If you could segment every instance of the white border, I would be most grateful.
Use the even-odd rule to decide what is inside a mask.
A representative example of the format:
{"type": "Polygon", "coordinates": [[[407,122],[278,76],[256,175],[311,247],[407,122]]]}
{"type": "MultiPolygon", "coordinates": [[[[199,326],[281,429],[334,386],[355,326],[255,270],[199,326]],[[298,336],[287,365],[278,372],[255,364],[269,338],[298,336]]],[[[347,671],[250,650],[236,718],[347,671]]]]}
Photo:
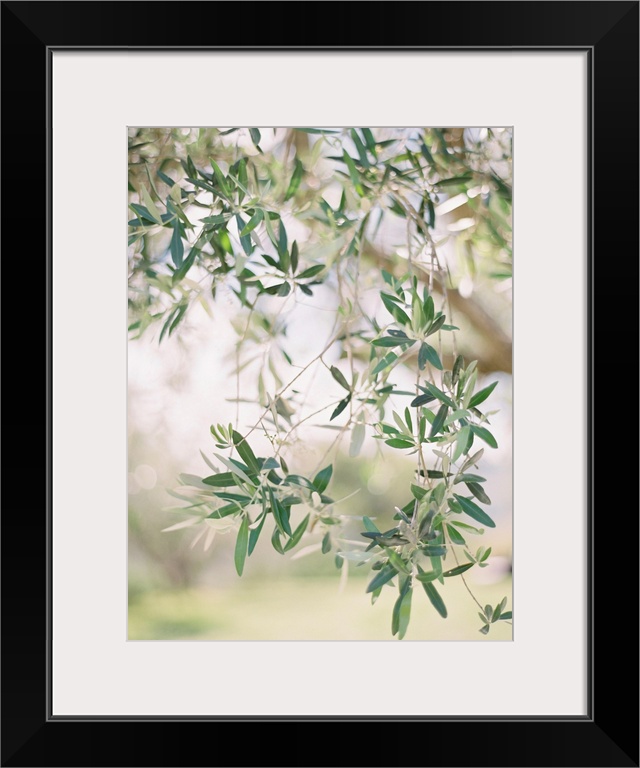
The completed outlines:
{"type": "Polygon", "coordinates": [[[421,53],[189,53],[55,52],[53,65],[53,715],[288,714],[349,715],[586,715],[586,708],[586,350],[586,111],[587,55],[582,52],[437,52],[421,53]],[[124,159],[126,125],[390,125],[514,125],[516,141],[514,342],[514,544],[518,562],[514,598],[518,629],[513,643],[213,643],[126,643],[126,429],[125,256],[123,250],[123,192],[126,182],[124,159]],[[413,683],[394,683],[397,695],[385,696],[388,685],[370,673],[370,662],[411,675],[413,683]],[[557,444],[557,424],[571,424],[571,445],[557,444]]]}

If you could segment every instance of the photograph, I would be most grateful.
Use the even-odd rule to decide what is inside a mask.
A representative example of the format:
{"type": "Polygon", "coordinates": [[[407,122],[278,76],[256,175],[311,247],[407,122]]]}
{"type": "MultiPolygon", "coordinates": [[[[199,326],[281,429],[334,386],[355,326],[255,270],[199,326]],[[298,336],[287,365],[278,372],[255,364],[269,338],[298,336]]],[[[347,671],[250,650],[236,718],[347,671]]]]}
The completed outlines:
{"type": "MultiPolygon", "coordinates": [[[[210,765],[210,735],[236,727],[377,723],[426,734],[418,762],[444,766],[638,766],[638,708],[618,696],[638,647],[637,625],[620,631],[613,622],[637,602],[637,554],[612,556],[605,546],[620,508],[626,538],[637,536],[637,517],[626,515],[628,484],[610,481],[611,440],[603,440],[604,396],[611,411],[611,377],[625,368],[638,291],[637,222],[638,106],[638,1],[525,3],[412,3],[408,24],[389,24],[388,15],[344,12],[324,25],[326,41],[311,42],[317,24],[306,25],[293,43],[283,14],[262,13],[255,24],[228,4],[74,3],[72,19],[54,4],[5,1],[1,37],[11,68],[3,89],[4,107],[22,126],[5,157],[5,230],[30,219],[29,258],[42,257],[20,297],[44,310],[44,464],[23,463],[32,484],[44,483],[44,508],[4,514],[3,673],[2,766],[210,765]],[[615,318],[604,347],[596,343],[615,289],[615,318]],[[616,282],[610,267],[624,259],[623,279],[616,282]]],[[[233,752],[243,765],[274,763],[262,739],[233,752]]],[[[370,763],[397,764],[398,743],[377,738],[370,763]]]]}
{"type": "Polygon", "coordinates": [[[128,513],[128,641],[513,641],[512,368],[512,225],[513,131],[511,126],[339,127],[128,126],[128,136],[128,368],[127,409],[128,513]]]}

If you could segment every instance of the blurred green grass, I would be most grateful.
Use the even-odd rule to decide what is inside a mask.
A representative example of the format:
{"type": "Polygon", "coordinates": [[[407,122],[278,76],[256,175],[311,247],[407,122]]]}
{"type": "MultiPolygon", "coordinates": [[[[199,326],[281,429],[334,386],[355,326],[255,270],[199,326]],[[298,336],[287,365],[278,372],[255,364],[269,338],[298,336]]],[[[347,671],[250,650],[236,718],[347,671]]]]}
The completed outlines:
{"type": "MultiPolygon", "coordinates": [[[[309,577],[297,579],[246,579],[234,586],[175,589],[157,589],[130,596],[129,605],[128,640],[201,640],[206,641],[323,640],[393,640],[390,629],[391,611],[398,592],[394,589],[384,589],[378,601],[372,607],[370,596],[365,594],[366,580],[361,577],[350,577],[341,593],[339,586],[338,573],[333,577],[309,577]]],[[[460,578],[454,578],[437,587],[448,607],[448,619],[442,619],[434,610],[419,585],[414,590],[410,627],[404,640],[508,641],[512,639],[512,627],[505,622],[495,623],[487,637],[480,635],[478,613],[460,578]]],[[[481,602],[494,605],[506,595],[511,605],[511,578],[507,577],[496,583],[472,588],[481,602]]]]}

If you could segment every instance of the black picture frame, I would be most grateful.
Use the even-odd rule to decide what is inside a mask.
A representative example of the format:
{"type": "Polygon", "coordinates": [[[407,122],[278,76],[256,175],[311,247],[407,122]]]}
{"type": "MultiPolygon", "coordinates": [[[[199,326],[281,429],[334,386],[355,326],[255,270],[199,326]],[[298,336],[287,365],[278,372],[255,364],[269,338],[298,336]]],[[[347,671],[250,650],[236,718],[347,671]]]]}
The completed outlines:
{"type": "MultiPolygon", "coordinates": [[[[45,310],[31,337],[32,357],[41,357],[46,372],[46,407],[34,419],[35,407],[28,403],[29,417],[12,438],[11,454],[21,457],[38,445],[41,454],[32,504],[6,505],[2,521],[2,766],[132,766],[207,765],[216,760],[214,741],[233,738],[228,729],[265,723],[271,731],[241,737],[236,765],[349,763],[375,765],[508,766],[638,766],[638,586],[636,465],[616,442],[627,429],[634,447],[637,433],[630,415],[637,406],[637,389],[627,392],[637,366],[637,316],[628,316],[638,305],[638,2],[576,2],[501,2],[327,3],[326,50],[360,49],[363,39],[371,50],[489,49],[550,51],[575,47],[588,52],[591,94],[588,273],[588,423],[589,645],[588,714],[584,718],[456,717],[216,717],[164,717],[63,718],[50,716],[51,526],[51,293],[49,128],[51,103],[50,58],[53,50],[150,47],[159,49],[212,47],[212,28],[225,29],[224,46],[240,49],[318,48],[304,30],[292,46],[280,14],[301,12],[302,4],[242,3],[242,18],[260,17],[256,26],[240,24],[234,2],[2,2],[3,216],[5,240],[18,223],[29,227],[28,261],[15,274],[10,266],[27,258],[22,246],[5,249],[5,276],[11,287],[40,278],[38,296],[45,310]],[[318,748],[308,742],[301,724],[344,723],[358,755],[336,754],[333,738],[317,729],[318,748]],[[354,723],[388,722],[381,739],[371,730],[361,739],[353,733],[354,723]],[[188,9],[198,11],[198,24],[170,22],[188,9]],[[284,748],[286,734],[275,726],[295,722],[291,746],[284,748]],[[28,188],[31,205],[27,219],[23,199],[28,188]],[[603,334],[595,347],[595,318],[603,334]],[[410,722],[421,727],[405,740],[410,722]],[[595,416],[596,394],[602,407],[595,416]],[[34,205],[42,214],[32,219],[34,205]]],[[[19,387],[11,402],[26,402],[20,392],[28,366],[22,353],[19,365],[11,360],[7,379],[19,387]]],[[[570,559],[571,543],[553,541],[553,532],[541,532],[541,541],[557,552],[570,559]]],[[[19,354],[26,344],[14,316],[6,332],[19,354]]],[[[549,179],[570,192],[571,179],[549,179]]]]}

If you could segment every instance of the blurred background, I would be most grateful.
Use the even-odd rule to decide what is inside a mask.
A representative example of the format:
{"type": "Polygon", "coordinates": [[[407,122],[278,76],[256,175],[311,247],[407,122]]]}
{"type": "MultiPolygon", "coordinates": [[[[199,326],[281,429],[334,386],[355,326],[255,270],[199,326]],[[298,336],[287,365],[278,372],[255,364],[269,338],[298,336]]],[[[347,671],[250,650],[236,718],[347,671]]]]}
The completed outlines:
{"type": "MultiPolygon", "coordinates": [[[[256,401],[254,372],[249,362],[236,380],[236,324],[243,311],[232,291],[221,289],[212,302],[190,310],[178,333],[158,341],[159,326],[128,343],[128,460],[129,464],[128,607],[129,640],[391,640],[390,622],[395,590],[384,590],[374,606],[365,591],[370,575],[368,566],[337,569],[332,554],[304,553],[320,542],[322,534],[306,534],[298,548],[283,556],[273,551],[268,536],[262,537],[239,578],[233,564],[235,534],[197,537],[200,527],[172,528],[185,519],[168,491],[178,487],[180,473],[211,474],[199,451],[213,460],[214,444],[209,425],[234,422],[242,433],[253,425],[262,410],[256,401]]],[[[511,278],[504,274],[499,281],[489,271],[478,268],[483,245],[481,228],[469,194],[440,196],[435,235],[440,258],[445,260],[454,280],[451,321],[460,327],[459,345],[468,360],[479,359],[477,390],[496,380],[500,383],[490,398],[492,431],[500,447],[485,450],[481,470],[496,526],[470,542],[472,551],[480,545],[493,547],[488,567],[470,569],[466,580],[482,604],[496,604],[506,595],[511,608],[512,527],[511,278]]],[[[394,506],[404,506],[416,459],[368,438],[358,458],[349,457],[349,434],[327,461],[334,459],[335,472],[329,490],[341,514],[372,517],[381,529],[391,528],[394,506]]],[[[493,625],[487,639],[480,635],[477,611],[460,578],[448,579],[440,590],[450,615],[442,620],[421,590],[416,590],[406,640],[511,640],[511,626],[504,622],[493,625]]],[[[300,366],[320,352],[330,334],[338,300],[330,284],[315,289],[313,302],[292,301],[284,312],[288,323],[286,352],[300,366]]],[[[314,470],[336,436],[326,426],[326,417],[305,421],[285,456],[293,471],[304,474],[314,470]]],[[[306,414],[341,392],[336,381],[309,371],[299,381],[306,414]]],[[[402,258],[403,223],[391,221],[380,228],[374,248],[402,258]]],[[[132,142],[151,135],[151,151],[162,143],[158,129],[132,129],[132,142]]],[[[277,129],[263,146],[265,152],[291,140],[286,129],[277,129]]],[[[272,448],[257,430],[251,443],[257,455],[269,456],[272,448]]],[[[362,294],[363,305],[374,313],[379,291],[373,286],[362,294]]],[[[330,172],[316,151],[316,174],[330,186],[330,172]]],[[[415,376],[408,370],[393,376],[398,387],[411,387],[415,376]]],[[[185,145],[197,141],[198,129],[171,129],[181,132],[185,145]]],[[[325,355],[326,363],[340,366],[339,348],[325,355]]],[[[475,142],[472,129],[451,129],[460,131],[460,141],[475,142]]],[[[389,403],[403,411],[406,398],[389,403]]],[[[313,140],[306,136],[306,151],[313,153],[313,140]]],[[[360,521],[354,524],[352,538],[356,539],[360,521]]],[[[282,299],[271,300],[276,313],[282,299]]],[[[206,215],[196,210],[194,220],[206,215]]],[[[304,159],[305,146],[297,148],[304,159]]]]}

